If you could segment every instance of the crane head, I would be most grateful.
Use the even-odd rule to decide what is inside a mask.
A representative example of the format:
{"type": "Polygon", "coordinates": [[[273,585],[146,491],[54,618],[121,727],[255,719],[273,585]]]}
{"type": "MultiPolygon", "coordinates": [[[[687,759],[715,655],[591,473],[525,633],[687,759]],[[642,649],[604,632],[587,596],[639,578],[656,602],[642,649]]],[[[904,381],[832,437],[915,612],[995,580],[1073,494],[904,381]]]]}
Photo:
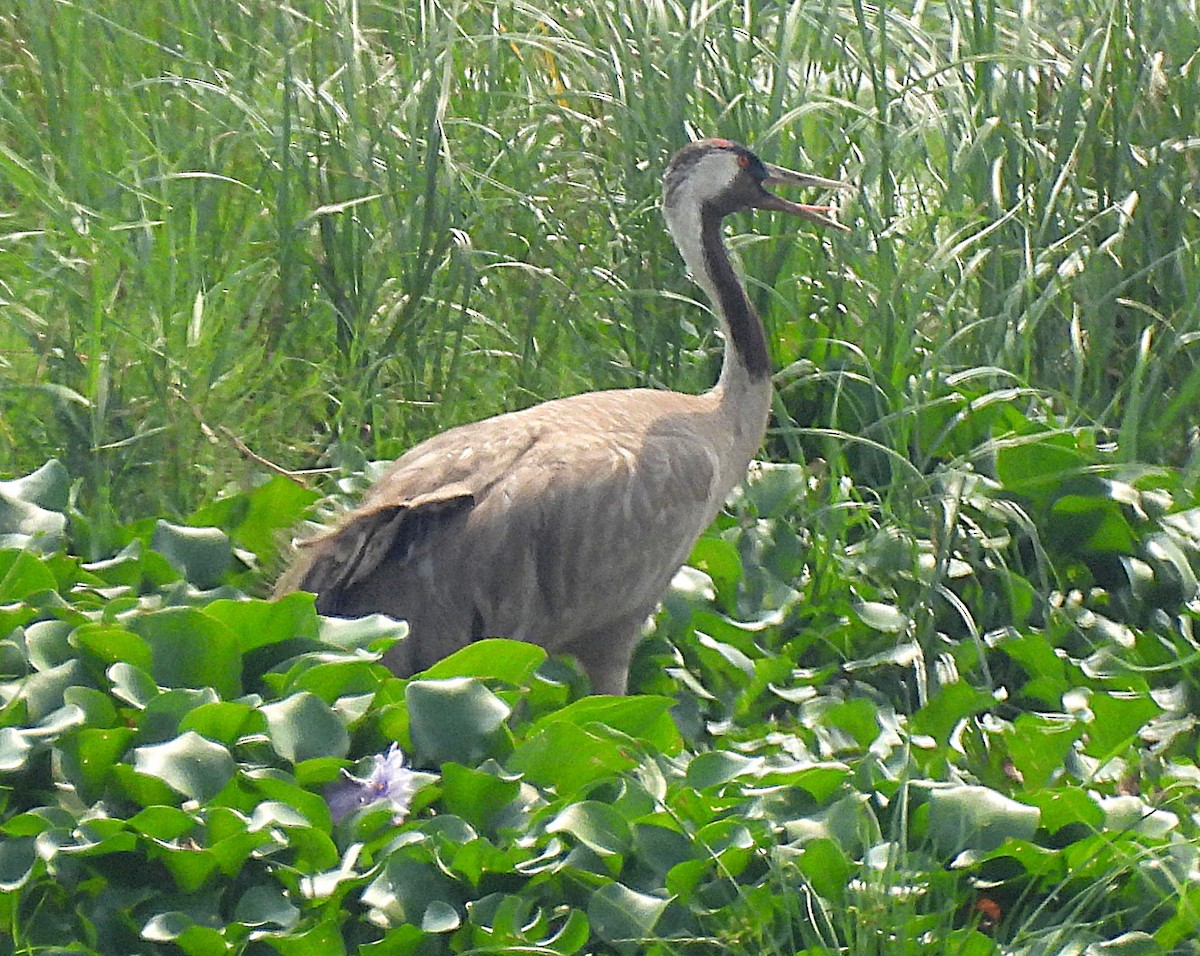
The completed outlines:
{"type": "Polygon", "coordinates": [[[844,231],[849,229],[831,217],[832,207],[792,202],[769,191],[768,186],[780,185],[832,189],[847,188],[847,183],[790,170],[765,162],[746,147],[726,139],[704,139],[692,143],[679,150],[670,162],[664,181],[663,205],[668,216],[687,207],[696,211],[710,207],[723,216],[746,209],[757,208],[783,212],[801,217],[820,225],[844,231]]]}

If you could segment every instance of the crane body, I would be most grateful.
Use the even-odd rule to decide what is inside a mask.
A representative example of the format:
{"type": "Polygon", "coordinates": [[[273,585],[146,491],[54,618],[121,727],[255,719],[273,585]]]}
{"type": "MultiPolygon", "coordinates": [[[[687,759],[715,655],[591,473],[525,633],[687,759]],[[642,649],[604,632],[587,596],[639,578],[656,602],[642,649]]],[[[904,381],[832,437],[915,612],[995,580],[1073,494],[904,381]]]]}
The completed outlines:
{"type": "Polygon", "coordinates": [[[764,189],[771,182],[836,188],[842,184],[765,164],[745,148],[725,140],[700,140],[677,153],[664,182],[664,214],[689,271],[713,302],[727,341],[721,375],[713,390],[697,395],[654,389],[609,390],[568,397],[450,429],[415,446],[398,459],[333,530],[301,543],[296,561],[277,586],[278,593],[299,588],[316,593],[319,612],[348,618],[379,612],[409,621],[410,636],[389,650],[383,662],[402,677],[416,673],[472,641],[487,637],[515,637],[578,658],[597,693],[623,694],[631,657],[644,625],[702,531],[710,524],[763,442],[771,396],[770,366],[763,329],[727,257],[720,225],[727,214],[745,208],[775,209],[840,229],[825,207],[791,203],[764,189]]]}

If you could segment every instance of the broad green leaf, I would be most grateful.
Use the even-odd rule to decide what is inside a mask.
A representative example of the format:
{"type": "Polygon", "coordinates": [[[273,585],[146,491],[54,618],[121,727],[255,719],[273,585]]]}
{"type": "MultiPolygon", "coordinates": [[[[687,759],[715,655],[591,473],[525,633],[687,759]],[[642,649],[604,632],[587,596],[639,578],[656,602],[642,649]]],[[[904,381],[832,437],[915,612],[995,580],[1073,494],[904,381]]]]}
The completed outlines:
{"type": "Polygon", "coordinates": [[[288,895],[282,887],[263,883],[251,887],[239,898],[234,914],[235,920],[242,925],[257,927],[266,926],[275,926],[286,929],[295,925],[300,916],[300,910],[289,900],[288,895]]]}
{"type": "MultiPolygon", "coordinates": [[[[24,600],[39,592],[56,590],[57,581],[53,574],[37,556],[25,550],[0,550],[0,604],[8,604],[24,600]]],[[[1,536],[0,547],[5,547],[1,536]]]]}
{"type": "Polygon", "coordinates": [[[668,900],[633,890],[617,882],[604,885],[590,896],[587,909],[588,920],[597,936],[623,953],[644,952],[645,944],[653,939],[653,931],[668,904],[668,900]]]}
{"type": "Polygon", "coordinates": [[[227,535],[219,529],[208,527],[199,528],[175,525],[160,519],[155,528],[151,545],[152,549],[161,554],[191,583],[202,589],[216,588],[232,564],[232,545],[227,535]]]}
{"type": "Polygon", "coordinates": [[[937,692],[910,720],[914,734],[926,734],[933,737],[941,745],[946,745],[951,734],[961,721],[977,714],[987,712],[996,705],[992,695],[973,687],[964,681],[955,681],[941,685],[937,692]]]}
{"type": "Polygon", "coordinates": [[[148,672],[153,668],[152,648],[139,636],[119,624],[89,623],[75,628],[70,635],[72,644],[97,658],[106,665],[123,662],[148,672]]]}
{"type": "Polygon", "coordinates": [[[1095,718],[1088,723],[1084,752],[1101,759],[1106,759],[1132,745],[1137,741],[1139,733],[1146,724],[1163,713],[1162,708],[1147,694],[1096,691],[1089,697],[1088,706],[1095,718]]]}
{"type": "Polygon", "coordinates": [[[1052,788],[1027,790],[1022,794],[1023,800],[1038,808],[1041,813],[1040,826],[1052,834],[1067,826],[1082,825],[1090,832],[1096,832],[1104,825],[1105,815],[1095,798],[1083,789],[1062,786],[1052,788]]]}
{"type": "Polygon", "coordinates": [[[607,804],[590,800],[570,804],[546,824],[546,831],[550,833],[568,833],[600,856],[607,856],[627,853],[631,845],[632,837],[628,824],[619,811],[607,804]]]}
{"type": "Polygon", "coordinates": [[[1089,463],[1079,450],[1076,437],[1071,433],[1047,433],[1022,436],[998,445],[995,456],[995,471],[1000,483],[1007,491],[1039,498],[1049,494],[1068,477],[1089,463]]]}
{"type": "Polygon", "coordinates": [[[217,499],[200,508],[188,521],[196,525],[212,525],[227,529],[239,543],[253,551],[261,562],[266,561],[278,551],[283,532],[295,527],[318,498],[317,494],[280,475],[276,475],[253,490],[217,499]]]}
{"type": "Polygon", "coordinates": [[[716,750],[699,754],[693,758],[688,765],[685,778],[687,785],[699,790],[722,785],[743,776],[754,778],[763,771],[766,762],[761,758],[746,757],[732,751],[716,750]]]}
{"type": "Polygon", "coordinates": [[[52,458],[31,474],[15,479],[0,481],[0,494],[31,503],[50,510],[61,512],[66,510],[69,500],[71,481],[69,473],[59,460],[52,458]]]}
{"type": "Polygon", "coordinates": [[[179,724],[179,731],[192,730],[209,739],[231,747],[241,736],[252,732],[260,732],[264,728],[263,713],[266,709],[238,701],[215,701],[198,705],[182,717],[179,724]]]}
{"type": "Polygon", "coordinates": [[[32,745],[24,734],[15,727],[0,727],[0,772],[7,773],[15,773],[23,768],[32,749],[32,745]]]}
{"type": "Polygon", "coordinates": [[[682,748],[682,740],[671,716],[671,710],[675,703],[672,698],[650,695],[619,697],[592,695],[576,701],[566,707],[549,714],[534,725],[534,733],[551,723],[569,722],[583,728],[592,723],[603,724],[629,737],[646,742],[666,754],[678,753],[682,748]]]}
{"type": "Polygon", "coordinates": [[[82,799],[89,803],[101,798],[103,787],[114,765],[125,752],[136,735],[135,731],[126,727],[105,728],[85,728],[64,742],[60,748],[63,774],[73,783],[82,799]]]}
{"type": "Polygon", "coordinates": [[[804,844],[799,854],[794,858],[800,871],[817,895],[835,905],[843,904],[852,872],[851,862],[839,844],[832,839],[818,838],[804,844]]]}
{"type": "Polygon", "coordinates": [[[151,650],[153,661],[151,674],[157,683],[163,687],[212,688],[223,698],[237,697],[241,692],[241,656],[237,639],[226,626],[198,609],[174,606],[132,618],[129,628],[142,637],[151,650]]]}
{"type": "Polygon", "coordinates": [[[1040,822],[1040,811],[1035,807],[1015,801],[990,788],[968,785],[950,785],[928,787],[928,833],[938,851],[950,857],[964,850],[990,851],[1009,838],[1031,840],[1040,822]]]}
{"type": "Polygon", "coordinates": [[[15,699],[24,702],[26,709],[26,720],[31,723],[37,723],[64,706],[66,693],[69,688],[80,685],[93,686],[91,675],[80,660],[73,658],[58,666],[31,674],[18,682],[15,699]]]}
{"type": "Polygon", "coordinates": [[[0,891],[7,893],[15,892],[25,885],[39,860],[35,837],[10,837],[0,840],[0,891]]]}
{"type": "Polygon", "coordinates": [[[623,772],[637,765],[637,756],[609,734],[601,735],[570,723],[556,722],[542,722],[515,749],[505,765],[521,772],[533,783],[546,787],[554,787],[560,796],[569,797],[594,780],[623,772]]]}
{"type": "Polygon", "coordinates": [[[1154,937],[1144,932],[1134,931],[1123,933],[1107,941],[1091,943],[1083,952],[1083,956],[1165,956],[1166,951],[1161,947],[1154,937]]]}
{"type": "Polygon", "coordinates": [[[495,817],[499,813],[516,799],[520,791],[520,782],[515,779],[506,779],[495,772],[465,767],[455,763],[447,763],[442,766],[441,781],[442,794],[441,804],[447,812],[462,818],[477,830],[486,831],[495,817]]]}
{"type": "Polygon", "coordinates": [[[421,929],[428,933],[441,934],[451,932],[458,928],[461,924],[461,918],[455,908],[444,901],[435,899],[430,901],[421,919],[421,929]]]}
{"type": "Polygon", "coordinates": [[[260,707],[261,712],[266,719],[269,735],[276,752],[294,764],[320,757],[345,757],[349,747],[349,736],[343,723],[326,703],[309,692],[300,692],[276,703],[260,707]]]}
{"type": "Polygon", "coordinates": [[[164,842],[174,841],[191,831],[198,823],[191,814],[172,806],[149,806],[140,811],[128,820],[129,826],[135,831],[153,839],[164,842]]]}
{"type": "Polygon", "coordinates": [[[204,802],[217,794],[233,777],[236,766],[229,752],[225,747],[190,731],[161,744],[144,746],[135,749],[133,765],[137,772],[160,780],[186,797],[204,802]]]}
{"type": "Polygon", "coordinates": [[[1016,768],[1021,774],[1027,786],[1039,788],[1049,783],[1062,773],[1066,758],[1086,729],[1081,722],[1068,716],[1030,713],[1022,713],[1017,716],[1005,733],[1009,756],[1016,768]]]}
{"type": "Polygon", "coordinates": [[[302,932],[291,932],[284,934],[271,934],[264,937],[264,941],[274,948],[283,956],[345,956],[346,951],[345,944],[339,925],[341,921],[338,916],[328,916],[311,928],[302,932]]]}
{"type": "Polygon", "coordinates": [[[311,596],[293,592],[275,601],[216,600],[205,606],[204,613],[222,624],[235,636],[239,653],[246,654],[258,648],[298,638],[316,641],[319,633],[319,622],[311,596]]]}
{"type": "Polygon", "coordinates": [[[854,606],[855,611],[861,620],[872,629],[886,633],[904,633],[911,623],[909,617],[892,605],[874,601],[857,601],[854,606]]]}
{"type": "Polygon", "coordinates": [[[499,680],[518,687],[527,685],[538,668],[546,659],[547,655],[544,649],[532,643],[502,639],[484,639],[467,645],[421,673],[420,678],[432,680],[459,677],[469,677],[499,680]]]}
{"type": "Polygon", "coordinates": [[[472,766],[491,753],[503,730],[510,713],[508,705],[478,681],[468,678],[454,678],[442,680],[413,680],[405,687],[405,697],[408,707],[411,736],[417,757],[426,765],[439,765],[450,761],[472,766]]]}
{"type": "MultiPolygon", "coordinates": [[[[359,650],[368,650],[381,653],[397,641],[406,638],[409,629],[407,623],[379,614],[374,614],[352,619],[332,618],[320,618],[319,637],[321,641],[348,651],[359,650]]],[[[301,596],[301,600],[312,600],[311,596],[301,596]]]]}
{"type": "MultiPolygon", "coordinates": [[[[36,561],[31,551],[50,552],[61,546],[66,530],[66,517],[61,513],[40,507],[36,504],[12,497],[0,491],[0,548],[15,549],[11,554],[24,555],[36,561]]],[[[32,593],[28,581],[12,573],[11,567],[4,567],[9,562],[2,562],[0,566],[0,598],[11,600],[32,593]],[[24,594],[18,593],[23,588],[24,594]]],[[[28,569],[28,562],[23,562],[28,569]]]]}
{"type": "Polygon", "coordinates": [[[25,631],[25,643],[30,664],[37,670],[46,670],[62,664],[75,655],[75,651],[68,640],[73,628],[69,622],[60,620],[41,620],[30,624],[25,631]]]}

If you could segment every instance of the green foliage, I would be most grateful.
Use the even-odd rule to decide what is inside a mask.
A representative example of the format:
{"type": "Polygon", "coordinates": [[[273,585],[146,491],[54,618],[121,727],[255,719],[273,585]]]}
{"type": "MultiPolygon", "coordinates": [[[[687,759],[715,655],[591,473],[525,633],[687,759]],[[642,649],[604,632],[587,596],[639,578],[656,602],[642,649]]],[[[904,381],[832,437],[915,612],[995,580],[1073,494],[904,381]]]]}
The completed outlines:
{"type": "Polygon", "coordinates": [[[738,246],[781,373],[775,456],[842,458],[830,434],[851,436],[848,455],[861,482],[879,486],[975,448],[994,431],[1007,432],[1009,407],[1042,404],[1118,435],[1122,460],[1188,460],[1200,380],[1194,352],[1200,326],[1194,145],[1186,136],[1200,100],[1194,57],[1200,28],[1184,0],[1036,0],[1016,12],[996,3],[950,4],[598,2],[545,11],[528,4],[291,4],[260,15],[237,5],[199,8],[149,2],[118,16],[101,0],[65,5],[39,0],[18,11],[0,8],[0,194],[0,303],[0,451],[16,471],[57,455],[80,483],[80,509],[98,526],[153,514],[180,517],[232,484],[247,487],[259,467],[240,445],[294,468],[324,459],[340,467],[387,456],[448,425],[587,388],[629,384],[708,385],[718,344],[686,299],[694,297],[654,209],[663,162],[692,132],[740,137],[777,161],[848,179],[860,188],[842,201],[852,234],[818,237],[762,216],[737,223],[738,246]]]}
{"type": "Polygon", "coordinates": [[[0,482],[0,950],[27,953],[805,953],[1195,953],[1200,930],[1196,819],[1196,609],[1200,528],[1196,489],[1200,241],[1194,208],[1198,19],[1184,0],[1037,0],[1024,4],[592,2],[547,9],[524,3],[210,5],[30,2],[0,7],[0,450],[12,480],[0,482]],[[322,621],[305,595],[262,601],[282,540],[318,497],[261,464],[332,464],[351,495],[368,463],[456,422],[597,386],[710,384],[718,348],[655,212],[662,163],[691,134],[736,136],[778,162],[855,182],[840,211],[852,234],[815,237],[762,217],[737,223],[735,244],[780,369],[768,455],[682,571],[634,665],[634,698],[579,698],[579,673],[528,645],[484,641],[403,682],[377,663],[406,627],[391,620],[322,621]],[[323,794],[396,741],[413,762],[409,814],[369,803],[336,822],[323,794]]]}
{"type": "MultiPolygon", "coordinates": [[[[229,559],[219,580],[204,556],[229,553],[247,513],[289,515],[289,486],[275,483],[204,511],[229,517],[228,531],[141,531],[166,557],[134,538],[115,559],[86,563],[61,552],[5,551],[0,597],[8,635],[0,644],[0,938],[15,951],[43,952],[69,940],[79,953],[534,952],[546,953],[873,952],[1186,952],[1197,931],[1196,900],[1184,890],[1197,868],[1195,728],[1186,711],[1197,679],[1190,610],[1169,587],[1117,603],[1093,582],[1085,601],[1030,583],[1010,590],[1017,611],[1032,592],[1038,612],[982,634],[940,631],[938,609],[978,605],[973,580],[1009,573],[1030,547],[1068,569],[1098,556],[1148,554],[1151,541],[1172,540],[1188,562],[1200,552],[1163,470],[1125,501],[1126,537],[1073,539],[1070,549],[1033,534],[1065,494],[1091,502],[1076,479],[1096,474],[1086,458],[1053,481],[1030,482],[1022,464],[1056,454],[1058,441],[997,459],[998,479],[978,480],[940,530],[945,558],[843,480],[833,485],[796,466],[762,466],[696,552],[640,657],[645,694],[576,698],[563,665],[533,646],[497,640],[472,645],[408,681],[393,677],[378,661],[406,628],[384,618],[321,622],[305,594],[271,603],[241,596],[226,582],[247,575],[229,559]],[[346,772],[376,782],[345,816],[325,800],[346,772]],[[383,751],[400,744],[413,769],[355,758],[383,751]],[[1098,607],[1147,618],[1147,628],[1112,615],[1102,629],[1098,607]]],[[[1095,508],[1115,499],[1108,485],[1096,485],[1095,508]]],[[[940,492],[910,507],[943,507],[940,492]]]]}

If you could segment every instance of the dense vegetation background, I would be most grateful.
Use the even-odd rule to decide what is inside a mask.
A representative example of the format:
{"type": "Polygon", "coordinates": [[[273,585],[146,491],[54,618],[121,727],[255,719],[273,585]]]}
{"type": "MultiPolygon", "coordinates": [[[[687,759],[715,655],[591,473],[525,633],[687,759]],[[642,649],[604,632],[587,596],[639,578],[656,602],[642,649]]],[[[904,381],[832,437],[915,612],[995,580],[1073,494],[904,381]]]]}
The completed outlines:
{"type": "Polygon", "coordinates": [[[1022,3],[692,2],[215,3],[0,0],[0,468],[30,478],[0,484],[0,945],[22,952],[525,952],[1186,953],[1200,930],[1196,757],[1200,286],[1200,11],[1193,0],[1026,0],[1022,3]],[[698,547],[637,662],[638,699],[578,701],[579,679],[527,647],[489,646],[404,683],[372,663],[397,629],[378,620],[346,631],[318,621],[307,598],[262,603],[281,539],[317,498],[269,469],[331,468],[312,489],[351,491],[366,465],[454,423],[595,387],[652,384],[699,390],[712,382],[721,349],[655,208],[666,158],[696,134],[742,139],[771,161],[856,183],[837,203],[851,234],[822,234],[761,214],[730,225],[780,373],[765,464],[698,547]],[[409,819],[397,830],[386,807],[334,823],[319,793],[347,767],[396,740],[425,774],[409,819]]]}

